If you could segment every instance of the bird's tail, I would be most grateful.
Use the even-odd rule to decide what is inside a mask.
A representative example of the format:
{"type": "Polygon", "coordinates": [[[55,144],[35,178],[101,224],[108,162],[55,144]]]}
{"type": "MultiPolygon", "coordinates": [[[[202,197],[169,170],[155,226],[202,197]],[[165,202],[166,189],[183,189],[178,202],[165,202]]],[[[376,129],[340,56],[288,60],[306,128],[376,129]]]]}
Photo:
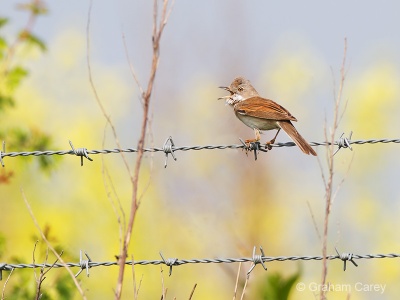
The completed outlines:
{"type": "Polygon", "coordinates": [[[314,150],[308,143],[299,133],[290,121],[277,121],[278,125],[284,130],[300,149],[306,154],[311,154],[315,156],[317,156],[317,154],[314,150]]]}

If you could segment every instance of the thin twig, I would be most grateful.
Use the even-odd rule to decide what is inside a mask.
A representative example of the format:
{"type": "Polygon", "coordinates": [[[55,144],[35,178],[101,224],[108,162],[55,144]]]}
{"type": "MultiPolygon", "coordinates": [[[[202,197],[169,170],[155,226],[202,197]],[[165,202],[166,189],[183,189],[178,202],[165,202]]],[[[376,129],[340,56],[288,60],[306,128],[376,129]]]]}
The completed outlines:
{"type": "MultiPolygon", "coordinates": [[[[37,239],[34,245],[33,254],[33,256],[32,261],[34,265],[35,263],[35,253],[37,245],[39,241],[37,239]]],[[[36,269],[34,269],[34,273],[35,281],[37,281],[37,278],[36,269]]],[[[47,261],[48,260],[44,261],[47,262],[47,261]]]]}
{"type": "MultiPolygon", "coordinates": [[[[99,95],[98,96],[97,90],[94,83],[91,69],[90,52],[90,27],[91,15],[93,0],[90,0],[89,8],[88,13],[88,18],[86,30],[87,44],[87,65],[90,85],[96,101],[106,121],[110,126],[115,142],[118,147],[121,147],[117,133],[115,127],[102,102],[99,95]]],[[[126,169],[130,177],[131,181],[133,180],[132,174],[130,169],[129,164],[124,154],[121,152],[121,157],[124,163],[126,169]]]]}
{"type": "Polygon", "coordinates": [[[236,279],[235,285],[234,292],[233,300],[236,300],[236,298],[238,286],[240,276],[240,272],[242,263],[240,261],[237,274],[236,279]]]}
{"type": "MultiPolygon", "coordinates": [[[[148,190],[151,184],[151,182],[154,166],[154,153],[150,153],[149,166],[149,176],[147,182],[144,186],[140,196],[138,198],[138,205],[139,207],[142,200],[142,199],[148,190]]],[[[154,146],[154,138],[152,128],[153,115],[151,113],[151,115],[148,119],[148,136],[149,144],[153,146],[154,146]]]]}
{"type": "MultiPolygon", "coordinates": [[[[40,275],[38,279],[35,271],[34,273],[35,275],[36,284],[37,282],[36,289],[36,294],[35,299],[37,300],[41,299],[42,296],[41,291],[41,287],[43,282],[46,278],[45,275],[57,264],[58,260],[57,258],[50,267],[46,269],[44,265],[40,268],[40,275]]],[[[46,264],[48,260],[49,253],[49,249],[47,246],[46,253],[44,264],[46,264]]],[[[35,252],[38,241],[36,241],[35,244],[33,254],[33,264],[35,264],[35,252]]],[[[60,256],[63,254],[63,251],[61,251],[60,256]]]]}
{"type": "MultiPolygon", "coordinates": [[[[326,286],[327,270],[327,261],[326,257],[327,251],[328,234],[329,222],[329,218],[333,201],[333,197],[337,194],[333,190],[334,168],[334,144],[336,133],[340,120],[344,113],[340,111],[342,96],[346,73],[345,68],[346,68],[347,38],[344,41],[344,47],[343,58],[340,73],[340,82],[334,105],[333,124],[329,134],[328,133],[326,123],[324,133],[326,141],[330,141],[330,145],[326,147],[327,149],[327,153],[328,175],[326,181],[324,175],[322,175],[325,183],[325,214],[323,230],[323,235],[322,254],[323,258],[322,265],[322,273],[321,286],[326,286]]],[[[320,299],[322,300],[326,299],[326,290],[321,288],[320,295],[320,299]]]]}
{"type": "Polygon", "coordinates": [[[30,13],[27,22],[23,28],[20,32],[26,34],[19,34],[15,41],[11,44],[6,53],[2,68],[1,68],[3,72],[7,72],[17,48],[19,44],[21,44],[32,31],[38,16],[38,14],[36,14],[32,11],[36,8],[33,7],[36,6],[40,9],[40,5],[41,6],[45,5],[39,0],[33,0],[31,4],[26,4],[28,5],[32,5],[33,9],[29,9],[30,13]]]}
{"type": "Polygon", "coordinates": [[[307,205],[309,209],[310,214],[312,218],[314,228],[318,237],[319,241],[322,241],[321,235],[316,222],[315,217],[310,204],[308,200],[307,202],[307,205]]]}
{"type": "Polygon", "coordinates": [[[164,300],[166,299],[166,291],[164,283],[164,279],[162,266],[160,266],[161,283],[162,287],[162,294],[161,299],[164,300]]]}
{"type": "Polygon", "coordinates": [[[12,269],[11,270],[4,284],[2,291],[2,296],[1,300],[5,300],[6,299],[5,294],[5,289],[9,281],[14,270],[14,268],[12,269]]]}
{"type": "MultiPolygon", "coordinates": [[[[141,286],[144,274],[143,276],[143,273],[140,279],[139,284],[136,284],[136,273],[134,269],[134,265],[132,262],[132,273],[134,285],[134,299],[137,300],[138,298],[139,293],[141,286]]],[[[133,262],[133,257],[132,260],[133,262]]]]}
{"type": "MultiPolygon", "coordinates": [[[[89,5],[87,26],[86,30],[87,42],[87,64],[89,76],[89,81],[94,95],[97,103],[104,117],[111,128],[115,143],[119,147],[121,147],[117,133],[115,127],[102,102],[97,92],[93,79],[91,70],[90,55],[90,25],[91,13],[93,1],[91,0],[89,5]]],[[[121,233],[120,242],[120,250],[121,256],[119,256],[119,260],[125,261],[127,256],[127,250],[126,241],[121,233]]],[[[120,272],[118,280],[118,285],[115,294],[117,299],[121,299],[122,289],[123,269],[121,274],[120,272]]],[[[127,160],[124,154],[121,152],[121,157],[128,173],[130,178],[131,182],[134,182],[134,178],[127,160]]],[[[122,225],[120,218],[117,217],[119,223],[119,227],[120,231],[125,230],[126,223],[124,211],[122,209],[123,221],[122,225]]],[[[125,268],[121,263],[120,268],[125,268]]]]}
{"type": "Polygon", "coordinates": [[[140,83],[137,76],[133,65],[130,58],[127,45],[126,42],[125,34],[123,33],[122,32],[122,37],[125,53],[127,61],[128,62],[131,74],[139,89],[141,97],[138,99],[143,99],[144,92],[143,88],[140,83]]]}
{"type": "MultiPolygon", "coordinates": [[[[139,284],[139,285],[137,288],[136,279],[135,265],[136,264],[132,263],[132,279],[133,283],[134,299],[137,300],[139,291],[143,276],[143,273],[141,278],[139,284]]],[[[132,262],[134,262],[134,258],[132,254],[131,258],[132,262]]]]}
{"type": "Polygon", "coordinates": [[[355,153],[353,152],[350,162],[348,164],[346,171],[343,176],[341,180],[337,185],[332,197],[332,204],[333,204],[339,191],[347,178],[349,174],[354,158],[355,153]]]}
{"type": "MultiPolygon", "coordinates": [[[[123,242],[123,234],[126,229],[126,225],[125,212],[122,206],[122,204],[118,195],[107,167],[105,163],[104,156],[102,156],[102,171],[103,184],[107,193],[107,197],[114,211],[115,217],[116,215],[119,231],[119,237],[120,253],[122,250],[123,242]],[[112,199],[115,198],[118,205],[118,209],[115,201],[112,199]],[[109,181],[109,186],[108,184],[109,181]],[[122,221],[121,219],[122,216],[122,221]]],[[[105,142],[106,134],[106,130],[104,130],[103,141],[103,148],[105,142]]]]}
{"type": "Polygon", "coordinates": [[[243,300],[245,295],[245,293],[249,279],[249,275],[247,276],[246,277],[246,278],[243,288],[240,300],[243,300]]]}
{"type": "Polygon", "coordinates": [[[195,290],[197,286],[197,283],[195,283],[193,288],[189,296],[188,300],[191,300],[193,296],[195,290]]]}
{"type": "Polygon", "coordinates": [[[115,299],[121,299],[125,265],[127,257],[128,247],[130,243],[134,223],[139,204],[138,190],[139,184],[139,177],[144,149],[145,139],[148,125],[150,101],[156,74],[158,68],[159,58],[160,41],[162,34],[170,13],[171,9],[167,12],[168,0],[163,0],[162,16],[158,27],[157,22],[158,11],[157,4],[157,0],[154,0],[153,21],[153,33],[152,37],[153,47],[153,54],[151,70],[149,79],[145,93],[142,95],[143,99],[143,114],[140,137],[138,143],[138,152],[135,163],[133,179],[131,179],[132,183],[132,194],[130,214],[128,225],[125,234],[122,251],[119,257],[119,272],[115,297],[115,299]]]}
{"type": "MultiPolygon", "coordinates": [[[[70,275],[77,289],[81,295],[83,299],[87,299],[79,283],[75,277],[74,273],[72,271],[64,261],[51,244],[47,239],[45,235],[40,227],[36,218],[35,217],[31,207],[28,201],[22,188],[21,189],[21,193],[26,206],[31,217],[43,240],[44,240],[47,246],[53,253],[61,264],[65,267],[67,271],[70,275]]],[[[53,266],[55,265],[54,263],[53,266]]]]}
{"type": "MultiPolygon", "coordinates": [[[[44,275],[44,268],[43,266],[40,270],[40,275],[38,279],[37,277],[36,270],[34,270],[34,275],[36,283],[36,293],[35,298],[36,300],[40,299],[41,295],[41,285],[45,278],[44,275]]],[[[33,256],[32,262],[35,264],[35,253],[37,245],[39,241],[37,240],[34,245],[33,256]]],[[[47,248],[45,260],[45,264],[47,262],[48,256],[48,248],[47,248]]]]}

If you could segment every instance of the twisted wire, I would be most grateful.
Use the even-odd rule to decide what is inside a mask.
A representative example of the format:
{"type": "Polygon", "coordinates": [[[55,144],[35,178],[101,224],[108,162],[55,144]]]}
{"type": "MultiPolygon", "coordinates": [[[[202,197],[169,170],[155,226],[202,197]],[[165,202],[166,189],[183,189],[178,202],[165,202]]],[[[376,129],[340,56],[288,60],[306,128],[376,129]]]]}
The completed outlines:
{"type": "MultiPolygon", "coordinates": [[[[188,151],[193,150],[197,151],[202,150],[214,150],[237,149],[245,149],[247,145],[239,144],[235,144],[231,145],[216,145],[192,146],[170,147],[169,151],[188,151]]],[[[29,152],[25,151],[19,152],[2,152],[0,156],[4,157],[31,156],[39,156],[46,155],[44,156],[57,155],[78,155],[72,150],[61,150],[59,151],[33,151],[29,152]]],[[[400,139],[370,139],[368,140],[350,140],[348,141],[350,145],[362,145],[366,144],[389,143],[400,143],[400,139]]],[[[116,148],[114,149],[87,150],[87,154],[95,154],[130,153],[134,153],[139,151],[135,148],[130,148],[120,149],[116,148]]],[[[143,151],[146,152],[166,152],[165,147],[154,147],[150,148],[144,148],[143,151]]],[[[279,148],[282,147],[288,147],[297,146],[292,142],[287,142],[285,143],[279,143],[273,144],[270,146],[279,148]]],[[[310,146],[324,146],[331,145],[332,143],[324,141],[326,142],[310,142],[310,146]]],[[[333,143],[333,145],[341,145],[339,140],[333,143]]]]}
{"type": "MultiPolygon", "coordinates": [[[[255,261],[255,257],[243,257],[241,258],[214,258],[192,259],[172,259],[150,260],[126,261],[125,265],[155,265],[164,264],[168,266],[177,266],[187,264],[211,264],[228,263],[251,262],[255,261]]],[[[52,264],[48,263],[36,264],[14,264],[0,263],[0,270],[6,270],[10,271],[13,269],[40,268],[54,268],[73,267],[84,268],[86,265],[90,268],[104,266],[102,267],[115,266],[119,265],[117,261],[100,262],[86,261],[84,266],[82,262],[72,263],[58,263],[52,264]]],[[[285,261],[299,261],[297,260],[308,261],[314,260],[318,261],[324,258],[321,256],[278,256],[274,257],[266,256],[256,256],[257,262],[267,262],[276,261],[280,262],[285,261]]],[[[400,258],[400,254],[390,253],[388,254],[368,254],[362,255],[352,254],[350,259],[371,259],[394,258],[400,258]]],[[[342,255],[330,255],[326,256],[326,259],[331,260],[339,259],[340,260],[346,260],[347,258],[342,255]]]]}

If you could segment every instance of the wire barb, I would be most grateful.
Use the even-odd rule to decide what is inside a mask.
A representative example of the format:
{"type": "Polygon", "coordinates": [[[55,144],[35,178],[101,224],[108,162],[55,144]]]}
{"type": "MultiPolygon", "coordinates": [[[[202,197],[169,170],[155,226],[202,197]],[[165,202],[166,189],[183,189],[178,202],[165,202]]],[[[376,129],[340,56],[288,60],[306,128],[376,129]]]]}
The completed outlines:
{"type": "Polygon", "coordinates": [[[1,153],[5,153],[5,141],[3,141],[2,144],[2,150],[0,150],[0,162],[3,168],[4,167],[5,167],[2,157],[3,157],[3,154],[1,153]]]}
{"type": "Polygon", "coordinates": [[[6,270],[6,265],[8,264],[4,263],[0,263],[0,282],[2,279],[2,271],[5,270],[6,270]]]}
{"type": "Polygon", "coordinates": [[[172,267],[175,265],[179,265],[177,264],[178,260],[177,258],[171,258],[165,259],[160,251],[159,253],[162,259],[164,264],[168,266],[169,266],[170,270],[169,268],[169,276],[171,276],[172,272],[172,267]]]}
{"type": "Polygon", "coordinates": [[[352,151],[353,150],[351,146],[351,140],[352,134],[353,132],[351,131],[349,135],[349,138],[343,137],[344,133],[342,133],[339,139],[340,140],[335,143],[338,145],[338,149],[335,151],[333,155],[334,155],[342,148],[348,148],[352,151]]]}
{"type": "Polygon", "coordinates": [[[87,252],[85,250],[85,255],[87,258],[87,260],[83,260],[82,257],[82,250],[80,250],[80,260],[79,264],[81,269],[78,272],[75,276],[76,278],[85,268],[86,270],[87,277],[89,277],[89,270],[91,266],[88,264],[92,261],[87,252]]]}
{"type": "Polygon", "coordinates": [[[76,156],[80,156],[81,158],[81,166],[83,166],[83,157],[87,158],[88,160],[93,161],[93,159],[88,156],[88,153],[86,148],[79,148],[75,149],[71,141],[69,139],[69,143],[71,147],[73,152],[76,156]]]}
{"type": "Polygon", "coordinates": [[[165,168],[167,167],[168,155],[170,153],[175,161],[178,159],[175,157],[174,150],[175,145],[174,143],[171,136],[169,136],[169,137],[165,142],[163,146],[163,150],[165,154],[165,162],[164,166],[165,168]]]}
{"type": "Polygon", "coordinates": [[[348,261],[352,262],[354,266],[358,267],[358,266],[353,259],[353,254],[351,253],[345,253],[339,254],[339,253],[336,247],[335,246],[336,253],[337,253],[339,258],[344,262],[344,271],[346,271],[346,262],[348,261]]]}
{"type": "Polygon", "coordinates": [[[254,156],[256,161],[257,159],[257,157],[258,151],[267,152],[268,152],[268,149],[264,149],[261,147],[259,142],[255,142],[245,143],[240,137],[239,139],[243,146],[242,148],[246,151],[246,155],[248,151],[254,151],[254,156]]]}
{"type": "Polygon", "coordinates": [[[252,265],[247,273],[247,275],[248,277],[253,270],[257,264],[261,264],[266,272],[267,270],[267,268],[264,263],[263,258],[264,256],[265,258],[265,254],[261,245],[260,248],[261,255],[256,255],[256,246],[254,246],[253,251],[252,260],[253,264],[252,265]]]}

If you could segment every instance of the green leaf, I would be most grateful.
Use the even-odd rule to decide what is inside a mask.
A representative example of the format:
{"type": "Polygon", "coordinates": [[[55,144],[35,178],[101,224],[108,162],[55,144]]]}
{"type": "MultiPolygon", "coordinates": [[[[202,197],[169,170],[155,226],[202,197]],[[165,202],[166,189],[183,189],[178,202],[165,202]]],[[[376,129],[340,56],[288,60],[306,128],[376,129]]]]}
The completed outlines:
{"type": "Polygon", "coordinates": [[[69,274],[65,274],[64,276],[59,278],[59,280],[57,280],[56,285],[55,287],[58,295],[58,299],[62,300],[66,300],[74,298],[73,297],[75,293],[76,295],[76,287],[75,287],[73,282],[70,277],[69,274]]]}
{"type": "Polygon", "coordinates": [[[14,99],[10,96],[2,95],[0,91],[0,112],[4,110],[7,107],[11,107],[15,105],[15,103],[14,99]]]}
{"type": "MultiPolygon", "coordinates": [[[[26,130],[19,128],[15,128],[7,133],[8,148],[12,151],[21,151],[23,148],[23,151],[43,151],[48,150],[52,148],[52,140],[50,136],[41,131],[37,129],[32,129],[26,130]]],[[[43,155],[35,158],[35,161],[37,161],[41,170],[49,172],[54,168],[61,157],[43,155]]]]}
{"type": "Polygon", "coordinates": [[[3,233],[1,231],[0,234],[0,258],[3,257],[4,252],[5,254],[6,244],[6,239],[3,233]]]}
{"type": "MultiPolygon", "coordinates": [[[[32,135],[32,139],[33,141],[31,146],[31,150],[35,149],[39,151],[43,151],[48,150],[51,146],[51,138],[50,136],[46,134],[36,130],[31,131],[32,135]]],[[[56,157],[53,157],[44,155],[39,157],[39,165],[42,170],[49,170],[53,167],[54,163],[55,165],[56,157]]]]}
{"type": "Polygon", "coordinates": [[[48,11],[48,10],[45,3],[42,1],[32,1],[32,3],[19,4],[17,5],[17,9],[22,10],[29,11],[34,15],[43,15],[47,13],[48,11]]]}
{"type": "Polygon", "coordinates": [[[8,71],[6,75],[6,88],[12,93],[20,84],[22,80],[23,79],[28,75],[28,71],[20,66],[16,66],[8,71]]]}
{"type": "Polygon", "coordinates": [[[6,40],[4,38],[0,37],[0,49],[4,49],[8,47],[6,40]]]}
{"type": "Polygon", "coordinates": [[[9,18],[0,17],[0,28],[7,24],[9,20],[7,19],[9,18]]]}
{"type": "Polygon", "coordinates": [[[6,51],[7,51],[8,47],[8,45],[6,41],[3,37],[0,36],[0,61],[2,61],[4,59],[6,51]]]}
{"type": "Polygon", "coordinates": [[[43,52],[47,50],[45,43],[38,37],[29,32],[29,31],[24,30],[19,33],[19,35],[20,39],[24,40],[26,42],[31,45],[36,46],[43,52]]]}
{"type": "Polygon", "coordinates": [[[271,274],[267,275],[265,281],[262,282],[259,292],[259,297],[256,299],[281,300],[287,300],[290,292],[294,285],[299,279],[301,275],[301,270],[299,269],[296,273],[286,278],[279,273],[271,274]]]}

